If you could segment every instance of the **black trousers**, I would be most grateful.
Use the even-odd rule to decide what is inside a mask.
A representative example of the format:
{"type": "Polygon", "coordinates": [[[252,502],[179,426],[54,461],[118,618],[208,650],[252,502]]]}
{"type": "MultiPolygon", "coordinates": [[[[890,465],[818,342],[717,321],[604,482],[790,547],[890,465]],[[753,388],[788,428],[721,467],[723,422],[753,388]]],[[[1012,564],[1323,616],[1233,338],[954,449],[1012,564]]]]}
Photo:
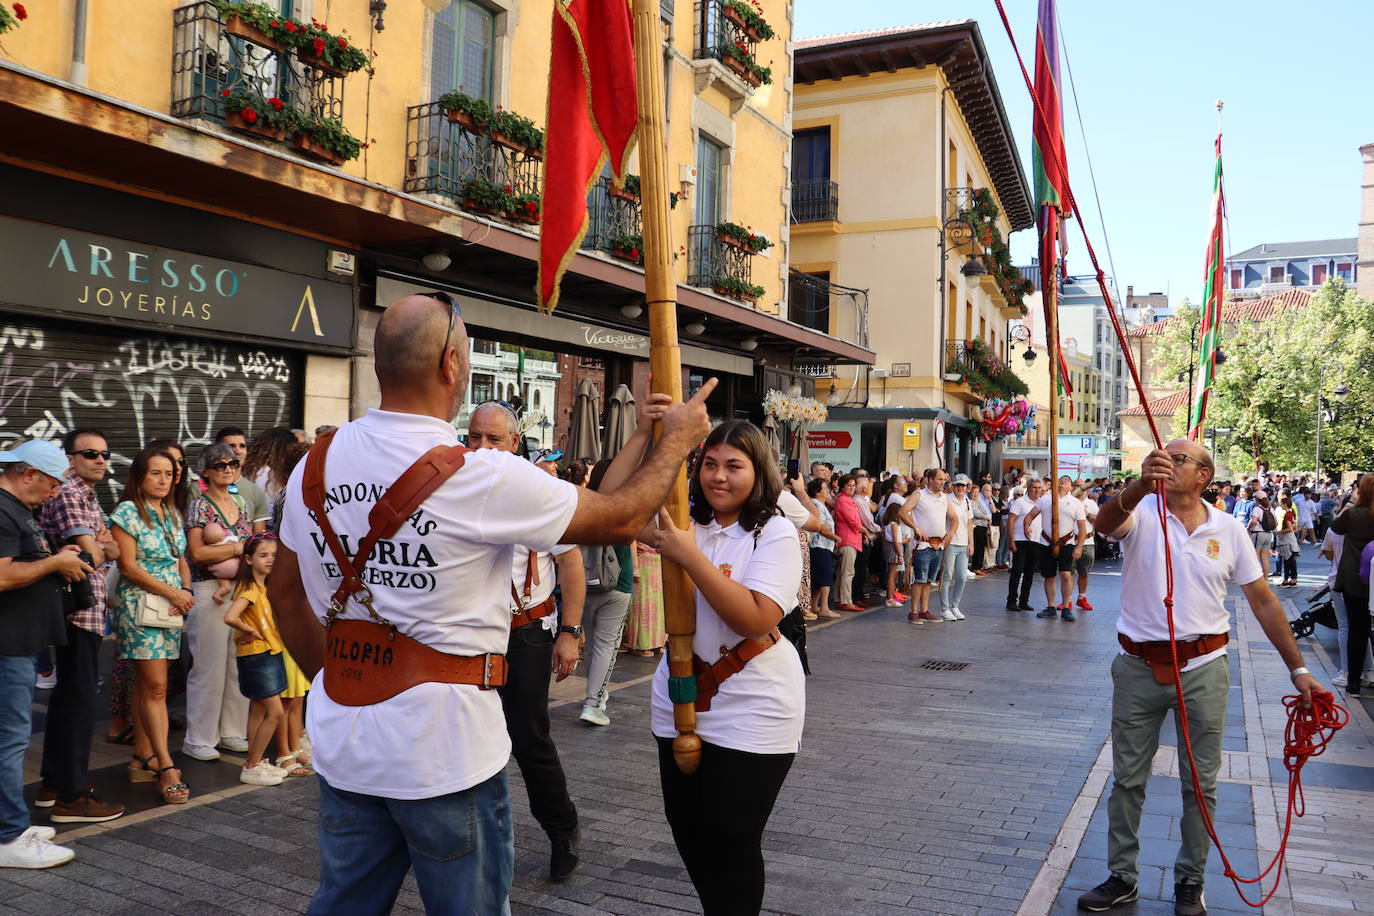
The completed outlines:
{"type": "Polygon", "coordinates": [[[972,555],[969,559],[969,569],[975,571],[983,569],[983,560],[988,540],[988,528],[984,526],[973,526],[973,538],[972,555]]]}
{"type": "Polygon", "coordinates": [[[1360,687],[1366,647],[1370,644],[1371,632],[1369,606],[1369,593],[1359,594],[1345,590],[1342,595],[1346,605],[1349,624],[1346,665],[1348,689],[1357,691],[1360,687]]]}
{"type": "Polygon", "coordinates": [[[1024,605],[1029,604],[1029,600],[1032,583],[1039,569],[1040,544],[1033,541],[1017,540],[1012,555],[1012,565],[1009,580],[1007,604],[1018,603],[1024,605]]]}
{"type": "Polygon", "coordinates": [[[57,790],[61,801],[73,801],[82,795],[88,787],[88,770],[93,731],[98,709],[98,663],[102,636],[69,623],[65,625],[67,643],[54,649],[57,672],[57,683],[50,697],[46,722],[41,770],[42,781],[48,787],[57,790]]]}
{"type": "Polygon", "coordinates": [[[498,689],[514,756],[525,781],[532,814],[551,838],[572,833],[578,826],[577,812],[568,792],[566,779],[557,750],[551,737],[548,698],[554,636],[539,620],[511,631],[506,655],[508,672],[506,685],[498,689]]]}
{"type": "Polygon", "coordinates": [[[863,604],[866,597],[868,580],[874,544],[869,544],[861,549],[856,557],[852,582],[852,595],[856,604],[863,604]]]}
{"type": "Polygon", "coordinates": [[[694,774],[684,775],[674,762],[671,739],[658,738],[660,772],[666,818],[670,825],[676,845],[696,889],[705,916],[757,916],[762,906],[765,882],[764,863],[761,848],[762,834],[796,754],[758,754],[723,748],[703,741],[700,765],[694,774]]]}

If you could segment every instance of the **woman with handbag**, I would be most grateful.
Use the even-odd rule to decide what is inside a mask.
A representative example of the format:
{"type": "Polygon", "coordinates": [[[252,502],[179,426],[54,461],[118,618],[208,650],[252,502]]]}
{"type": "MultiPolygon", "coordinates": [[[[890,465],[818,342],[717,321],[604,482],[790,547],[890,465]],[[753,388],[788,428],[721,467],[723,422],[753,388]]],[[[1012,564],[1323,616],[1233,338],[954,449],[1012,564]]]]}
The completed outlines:
{"type": "Polygon", "coordinates": [[[119,550],[120,581],[114,602],[119,657],[131,661],[135,670],[132,709],[134,732],[134,764],[127,769],[130,782],[158,782],[161,796],[166,803],[181,804],[189,800],[189,791],[172,760],[168,746],[168,716],[166,704],[169,662],[180,655],[182,616],[194,602],[190,587],[190,572],[184,556],[186,543],[181,518],[171,502],[175,476],[174,458],[162,448],[146,448],[133,459],[121,500],[110,518],[110,527],[119,550]]]}
{"type": "Polygon", "coordinates": [[[217,744],[239,753],[248,750],[246,728],[250,704],[240,691],[235,673],[236,633],[224,620],[224,609],[214,596],[218,583],[212,566],[228,561],[237,568],[246,543],[255,532],[242,499],[227,488],[237,477],[241,466],[230,445],[212,444],[202,451],[198,469],[207,489],[190,503],[185,520],[187,547],[195,603],[186,617],[186,637],[192,661],[187,678],[187,724],[182,751],[197,760],[218,759],[217,744]],[[228,539],[219,544],[207,544],[204,530],[213,524],[228,533],[228,539]]]}

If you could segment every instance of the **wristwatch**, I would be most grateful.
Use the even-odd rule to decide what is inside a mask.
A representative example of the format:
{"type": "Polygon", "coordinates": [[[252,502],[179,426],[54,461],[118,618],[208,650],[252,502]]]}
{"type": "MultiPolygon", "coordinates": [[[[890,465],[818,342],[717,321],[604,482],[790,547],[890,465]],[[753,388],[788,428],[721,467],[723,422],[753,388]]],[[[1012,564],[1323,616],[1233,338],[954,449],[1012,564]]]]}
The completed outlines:
{"type": "Polygon", "coordinates": [[[1311,673],[1307,667],[1298,667],[1290,671],[1290,681],[1301,675],[1310,675],[1311,673]]]}
{"type": "Polygon", "coordinates": [[[560,625],[557,629],[558,634],[568,633],[579,639],[583,637],[583,627],[579,625],[577,626],[560,625]]]}

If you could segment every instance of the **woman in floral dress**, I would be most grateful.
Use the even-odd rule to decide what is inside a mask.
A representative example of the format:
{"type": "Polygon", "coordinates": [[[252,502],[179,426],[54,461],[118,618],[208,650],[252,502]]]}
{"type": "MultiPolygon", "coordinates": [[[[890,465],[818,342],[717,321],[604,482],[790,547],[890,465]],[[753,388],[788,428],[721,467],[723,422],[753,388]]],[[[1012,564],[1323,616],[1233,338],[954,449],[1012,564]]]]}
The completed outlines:
{"type": "Polygon", "coordinates": [[[182,519],[173,504],[171,496],[175,474],[173,457],[166,450],[149,446],[133,459],[121,501],[110,518],[110,527],[120,551],[121,580],[113,602],[119,657],[132,661],[135,671],[133,704],[134,762],[128,769],[129,782],[158,782],[165,803],[186,803],[190,794],[171,758],[168,743],[167,681],[170,662],[180,656],[181,628],[139,626],[137,620],[139,602],[146,595],[156,595],[169,600],[174,614],[184,614],[193,604],[182,519]]]}
{"type": "Polygon", "coordinates": [[[650,658],[666,641],[666,630],[661,559],[657,552],[640,543],[635,551],[635,580],[631,610],[625,627],[624,644],[632,653],[650,658]]]}

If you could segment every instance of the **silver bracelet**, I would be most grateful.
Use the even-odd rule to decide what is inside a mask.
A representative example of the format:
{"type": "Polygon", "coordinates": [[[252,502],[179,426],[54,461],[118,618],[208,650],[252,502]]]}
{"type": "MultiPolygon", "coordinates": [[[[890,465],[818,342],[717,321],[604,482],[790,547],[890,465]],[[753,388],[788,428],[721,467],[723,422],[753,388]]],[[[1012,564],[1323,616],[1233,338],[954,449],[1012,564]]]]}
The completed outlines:
{"type": "Polygon", "coordinates": [[[1310,675],[1311,673],[1309,669],[1305,667],[1298,667],[1290,671],[1290,681],[1301,675],[1310,675]]]}

